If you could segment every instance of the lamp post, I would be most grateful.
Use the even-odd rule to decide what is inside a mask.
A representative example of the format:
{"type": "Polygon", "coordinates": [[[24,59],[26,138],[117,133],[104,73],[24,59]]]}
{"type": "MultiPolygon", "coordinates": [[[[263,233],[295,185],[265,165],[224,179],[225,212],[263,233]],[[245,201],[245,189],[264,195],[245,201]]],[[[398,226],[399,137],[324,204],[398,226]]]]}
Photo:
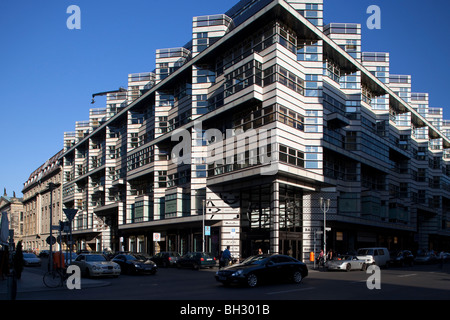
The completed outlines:
{"type": "Polygon", "coordinates": [[[321,197],[320,198],[320,205],[322,212],[323,210],[324,218],[324,227],[323,231],[324,243],[324,262],[326,262],[326,230],[327,232],[326,223],[326,214],[328,211],[330,207],[330,199],[325,199],[321,197]]]}
{"type": "Polygon", "coordinates": [[[53,191],[55,187],[55,184],[50,182],[48,185],[48,187],[50,191],[50,211],[49,209],[50,217],[50,226],[49,247],[50,250],[48,251],[50,252],[49,257],[50,271],[53,271],[53,254],[52,250],[53,242],[52,230],[53,226],[52,217],[52,197],[53,191]]]}

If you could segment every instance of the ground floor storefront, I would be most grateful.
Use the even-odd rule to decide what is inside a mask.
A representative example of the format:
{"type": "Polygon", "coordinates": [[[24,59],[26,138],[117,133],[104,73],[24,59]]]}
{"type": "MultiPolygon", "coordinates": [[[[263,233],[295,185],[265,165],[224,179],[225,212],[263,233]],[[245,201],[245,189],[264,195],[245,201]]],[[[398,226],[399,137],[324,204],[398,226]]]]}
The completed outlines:
{"type": "MultiPolygon", "coordinates": [[[[331,192],[325,188],[318,188],[304,182],[274,177],[262,179],[225,183],[210,186],[207,190],[203,213],[193,215],[127,224],[118,224],[116,219],[109,218],[105,220],[115,222],[108,229],[100,232],[87,234],[76,234],[74,239],[77,249],[121,251],[140,252],[152,255],[162,251],[174,251],[183,254],[196,251],[206,251],[217,257],[228,245],[233,256],[240,259],[256,254],[260,248],[265,253],[277,253],[286,254],[305,262],[310,260],[311,252],[318,253],[322,249],[331,250],[337,253],[351,253],[362,247],[385,247],[392,251],[407,249],[414,252],[419,249],[418,227],[379,221],[370,221],[354,215],[349,217],[340,213],[336,192],[331,192]],[[322,203],[327,203],[328,207],[322,207],[322,203]]],[[[450,250],[441,247],[449,243],[449,236],[429,236],[430,245],[439,246],[439,250],[450,250]]],[[[110,217],[115,214],[108,213],[110,217]]]]}

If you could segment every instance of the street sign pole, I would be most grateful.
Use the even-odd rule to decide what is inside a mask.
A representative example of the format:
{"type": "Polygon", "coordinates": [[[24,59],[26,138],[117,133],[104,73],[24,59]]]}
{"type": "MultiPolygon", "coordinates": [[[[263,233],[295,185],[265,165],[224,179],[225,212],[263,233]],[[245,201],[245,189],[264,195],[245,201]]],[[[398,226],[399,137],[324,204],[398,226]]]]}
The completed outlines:
{"type": "Polygon", "coordinates": [[[202,236],[202,252],[205,252],[205,200],[203,200],[202,203],[202,236]]]}
{"type": "Polygon", "coordinates": [[[78,211],[78,209],[63,209],[63,211],[65,214],[68,220],[69,225],[70,241],[70,265],[72,262],[72,253],[73,247],[72,228],[72,222],[78,211]]]}

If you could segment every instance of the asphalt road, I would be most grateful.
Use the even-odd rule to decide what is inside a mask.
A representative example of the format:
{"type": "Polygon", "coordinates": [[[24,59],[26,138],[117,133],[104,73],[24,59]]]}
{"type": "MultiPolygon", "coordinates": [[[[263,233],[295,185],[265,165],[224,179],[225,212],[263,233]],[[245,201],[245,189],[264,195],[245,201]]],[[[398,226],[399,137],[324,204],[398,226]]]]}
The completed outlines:
{"type": "MultiPolygon", "coordinates": [[[[450,263],[446,263],[441,270],[438,265],[429,265],[398,268],[380,269],[379,288],[370,288],[372,274],[361,271],[342,272],[336,271],[324,271],[310,270],[309,275],[299,286],[291,283],[268,284],[253,288],[238,286],[225,287],[214,279],[214,275],[217,268],[197,271],[188,269],[160,268],[156,275],[122,275],[118,278],[106,278],[107,286],[83,288],[76,290],[62,289],[20,293],[16,300],[122,300],[135,301],[139,300],[156,301],[168,300],[189,301],[212,301],[217,300],[226,301],[235,300],[242,301],[249,300],[256,301],[295,300],[299,301],[328,300],[352,301],[365,300],[450,300],[450,263]]],[[[29,268],[27,272],[41,272],[41,270],[29,268]]]]}

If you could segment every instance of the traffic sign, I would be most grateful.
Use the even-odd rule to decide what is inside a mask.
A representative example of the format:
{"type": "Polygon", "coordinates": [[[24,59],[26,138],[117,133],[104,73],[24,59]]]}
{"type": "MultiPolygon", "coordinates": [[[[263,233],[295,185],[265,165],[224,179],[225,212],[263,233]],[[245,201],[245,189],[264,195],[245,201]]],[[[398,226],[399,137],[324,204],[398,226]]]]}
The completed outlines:
{"type": "Polygon", "coordinates": [[[211,228],[210,226],[205,226],[205,235],[210,236],[211,232],[210,234],[211,228]]]}
{"type": "Polygon", "coordinates": [[[56,242],[56,238],[53,236],[50,237],[49,235],[46,239],[46,242],[50,245],[54,245],[56,242]]]}
{"type": "Polygon", "coordinates": [[[159,233],[153,233],[153,241],[160,241],[161,239],[161,234],[159,233]]]}
{"type": "Polygon", "coordinates": [[[64,212],[66,216],[69,221],[72,221],[76,214],[77,214],[78,210],[79,209],[63,209],[63,213],[64,212]]]}

